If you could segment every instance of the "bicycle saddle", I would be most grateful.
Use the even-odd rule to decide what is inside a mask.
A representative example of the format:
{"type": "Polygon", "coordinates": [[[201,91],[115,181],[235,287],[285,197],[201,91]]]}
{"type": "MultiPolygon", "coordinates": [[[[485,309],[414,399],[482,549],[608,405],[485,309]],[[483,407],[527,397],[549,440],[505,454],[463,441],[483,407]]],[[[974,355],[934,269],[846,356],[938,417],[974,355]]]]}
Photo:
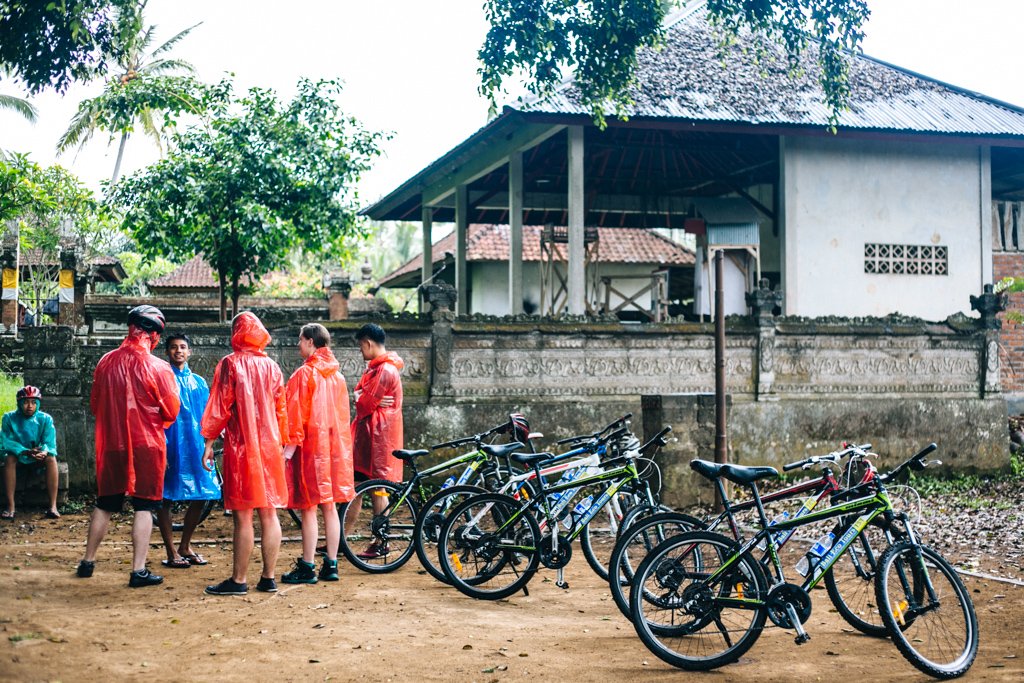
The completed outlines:
{"type": "Polygon", "coordinates": [[[394,450],[392,453],[393,456],[403,461],[410,462],[414,459],[429,453],[431,451],[424,449],[418,450],[394,450]]]}
{"type": "Polygon", "coordinates": [[[698,459],[690,460],[690,465],[691,469],[700,475],[710,480],[716,479],[722,475],[721,469],[726,465],[715,463],[710,461],[698,459]]]}
{"type": "Polygon", "coordinates": [[[481,446],[481,450],[488,455],[492,457],[503,457],[511,454],[517,450],[523,448],[524,444],[518,441],[505,444],[489,444],[481,446]]]}
{"type": "Polygon", "coordinates": [[[764,466],[756,466],[752,467],[736,465],[722,465],[720,472],[721,476],[737,484],[750,484],[761,479],[778,477],[778,472],[774,467],[764,466]]]}
{"type": "Polygon", "coordinates": [[[554,457],[553,453],[547,452],[533,453],[517,452],[510,455],[511,459],[518,463],[529,466],[532,466],[533,464],[548,460],[554,457]]]}

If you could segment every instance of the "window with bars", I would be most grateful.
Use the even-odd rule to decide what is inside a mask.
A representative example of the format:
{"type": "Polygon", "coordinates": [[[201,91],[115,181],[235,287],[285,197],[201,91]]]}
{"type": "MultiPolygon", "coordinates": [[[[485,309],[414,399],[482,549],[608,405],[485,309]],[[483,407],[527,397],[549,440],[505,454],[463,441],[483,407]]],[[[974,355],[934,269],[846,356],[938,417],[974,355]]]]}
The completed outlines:
{"type": "Polygon", "coordinates": [[[864,272],[871,274],[927,275],[948,276],[948,247],[943,245],[917,245],[866,243],[864,247],[864,272]]]}

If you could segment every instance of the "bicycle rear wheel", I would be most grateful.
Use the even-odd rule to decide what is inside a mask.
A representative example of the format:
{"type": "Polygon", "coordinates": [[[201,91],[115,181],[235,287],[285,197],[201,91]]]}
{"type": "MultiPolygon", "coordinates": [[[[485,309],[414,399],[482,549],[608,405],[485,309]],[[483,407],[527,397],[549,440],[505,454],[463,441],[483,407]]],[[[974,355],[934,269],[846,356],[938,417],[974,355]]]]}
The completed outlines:
{"type": "Polygon", "coordinates": [[[882,527],[873,524],[868,526],[831,567],[823,579],[830,599],[839,613],[851,626],[865,634],[876,637],[888,637],[889,633],[883,621],[877,602],[874,585],[880,557],[890,545],[882,527]]]}
{"type": "MultiPolygon", "coordinates": [[[[639,509],[630,494],[616,494],[580,533],[581,548],[588,563],[599,577],[608,581],[610,557],[620,532],[626,515],[639,509]]],[[[658,509],[644,505],[643,509],[651,514],[658,509]]]]}
{"type": "Polygon", "coordinates": [[[897,648],[919,670],[934,677],[948,679],[963,675],[971,666],[977,654],[978,642],[978,625],[974,607],[968,592],[953,567],[934,549],[909,542],[893,544],[881,557],[875,586],[882,617],[897,648]]]}
{"type": "Polygon", "coordinates": [[[696,518],[682,513],[662,513],[645,516],[639,515],[644,510],[637,510],[625,517],[624,524],[628,524],[619,536],[609,560],[609,567],[615,568],[614,573],[609,573],[609,584],[612,596],[617,606],[626,618],[631,619],[629,600],[630,588],[637,567],[654,547],[667,539],[688,531],[701,530],[703,526],[702,522],[696,518]]]}
{"type": "Polygon", "coordinates": [[[635,629],[646,646],[663,661],[685,670],[709,670],[735,661],[751,647],[760,635],[767,616],[767,610],[763,602],[767,582],[759,563],[748,554],[731,561],[735,545],[734,539],[713,532],[695,531],[673,537],[654,548],[639,566],[630,597],[631,614],[635,629]]]}
{"type": "Polygon", "coordinates": [[[399,568],[412,556],[414,550],[413,537],[418,515],[418,511],[408,496],[398,505],[398,501],[406,485],[384,480],[368,480],[356,486],[354,498],[339,508],[341,527],[341,539],[340,548],[347,559],[357,568],[370,573],[387,573],[399,568]],[[383,509],[375,513],[373,505],[376,500],[379,509],[383,503],[383,509]]]}
{"type": "Polygon", "coordinates": [[[487,490],[477,486],[461,485],[440,490],[422,505],[414,533],[414,543],[417,556],[422,566],[432,577],[446,584],[450,583],[440,564],[438,553],[438,541],[441,529],[447,516],[458,505],[469,497],[487,492],[487,490]]]}
{"type": "Polygon", "coordinates": [[[438,543],[438,558],[445,574],[453,586],[466,595],[476,598],[494,600],[505,598],[521,589],[535,574],[539,560],[538,548],[541,538],[538,523],[528,511],[519,514],[520,503],[508,496],[488,493],[472,497],[454,508],[441,528],[438,543]]]}

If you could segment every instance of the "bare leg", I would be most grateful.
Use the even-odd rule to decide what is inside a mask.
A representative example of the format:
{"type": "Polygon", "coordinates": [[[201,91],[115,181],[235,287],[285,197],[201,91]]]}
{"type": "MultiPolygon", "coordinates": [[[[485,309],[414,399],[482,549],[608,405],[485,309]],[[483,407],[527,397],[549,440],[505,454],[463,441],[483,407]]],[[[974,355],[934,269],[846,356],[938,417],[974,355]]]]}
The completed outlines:
{"type": "Polygon", "coordinates": [[[317,508],[316,506],[301,510],[301,518],[302,526],[301,530],[302,546],[302,559],[308,563],[313,563],[315,560],[315,554],[318,537],[318,529],[317,508]]]}
{"type": "Polygon", "coordinates": [[[238,583],[246,583],[247,570],[254,543],[253,520],[253,512],[251,508],[246,510],[234,510],[232,515],[234,524],[233,544],[234,550],[232,580],[238,583]]]}
{"type": "Polygon", "coordinates": [[[88,562],[93,562],[95,561],[98,548],[107,531],[112,513],[95,507],[91,516],[87,539],[86,551],[83,559],[88,562]]]}
{"type": "Polygon", "coordinates": [[[324,518],[324,525],[326,541],[326,558],[333,561],[336,560],[340,542],[340,522],[336,505],[332,503],[320,505],[324,518]]]}
{"type": "Polygon", "coordinates": [[[145,569],[145,564],[152,532],[152,514],[148,511],[135,511],[132,532],[133,554],[133,562],[132,571],[139,571],[145,569]]]}
{"type": "Polygon", "coordinates": [[[49,496],[49,511],[55,514],[59,514],[57,509],[58,481],[58,471],[57,462],[55,457],[47,456],[45,460],[46,472],[46,483],[49,496]]]}
{"type": "Polygon", "coordinates": [[[165,501],[163,507],[158,511],[157,515],[159,528],[166,551],[168,561],[173,562],[178,557],[175,551],[173,537],[171,514],[172,501],[165,501]]]}
{"type": "Polygon", "coordinates": [[[6,462],[4,470],[4,475],[7,504],[7,510],[13,514],[15,507],[14,497],[16,482],[16,477],[17,457],[9,454],[6,458],[6,462]]]}
{"type": "Polygon", "coordinates": [[[200,500],[190,502],[185,515],[181,540],[178,547],[178,551],[180,555],[194,555],[191,545],[191,539],[193,534],[199,523],[206,501],[200,500]]]}
{"type": "Polygon", "coordinates": [[[281,527],[275,508],[260,508],[259,513],[261,528],[261,552],[263,563],[262,578],[274,578],[276,563],[281,541],[281,527]]]}
{"type": "Polygon", "coordinates": [[[361,498],[357,497],[347,506],[344,521],[346,532],[350,534],[355,531],[361,511],[361,498]]]}

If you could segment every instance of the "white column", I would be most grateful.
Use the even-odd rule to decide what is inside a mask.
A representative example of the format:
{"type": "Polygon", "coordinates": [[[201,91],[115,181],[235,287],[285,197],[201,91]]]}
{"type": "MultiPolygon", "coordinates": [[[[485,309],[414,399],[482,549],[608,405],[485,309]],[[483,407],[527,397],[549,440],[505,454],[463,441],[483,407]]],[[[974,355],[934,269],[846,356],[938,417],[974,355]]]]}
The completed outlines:
{"type": "Polygon", "coordinates": [[[568,313],[572,315],[582,315],[586,312],[585,301],[585,286],[584,181],[584,131],[582,126],[569,126],[568,131],[568,313]]]}
{"type": "Polygon", "coordinates": [[[455,283],[457,294],[457,300],[456,313],[464,316],[468,311],[467,293],[468,289],[466,260],[467,254],[468,218],[468,188],[466,184],[461,184],[456,187],[455,200],[455,231],[456,243],[455,266],[455,283]]]}
{"type": "Polygon", "coordinates": [[[982,291],[983,285],[993,283],[992,197],[991,184],[991,147],[982,145],[979,149],[979,204],[980,214],[979,218],[981,262],[981,283],[978,291],[982,291]]]}
{"type": "Polygon", "coordinates": [[[796,221],[790,221],[788,217],[789,208],[797,208],[794,166],[794,158],[790,156],[786,138],[780,135],[779,142],[779,205],[776,209],[776,218],[778,222],[780,238],[781,283],[784,297],[783,310],[785,315],[798,315],[798,287],[797,256],[798,243],[796,221]]]}
{"type": "MultiPolygon", "coordinates": [[[[433,275],[432,229],[433,209],[434,208],[424,205],[421,212],[422,224],[422,248],[423,260],[421,272],[421,283],[426,284],[433,275]]],[[[426,295],[421,293],[421,311],[425,312],[429,310],[429,304],[426,300],[426,295]]]]}
{"type": "Polygon", "coordinates": [[[521,151],[516,151],[509,156],[509,232],[510,236],[509,245],[509,311],[511,315],[523,314],[523,155],[521,151]]]}

